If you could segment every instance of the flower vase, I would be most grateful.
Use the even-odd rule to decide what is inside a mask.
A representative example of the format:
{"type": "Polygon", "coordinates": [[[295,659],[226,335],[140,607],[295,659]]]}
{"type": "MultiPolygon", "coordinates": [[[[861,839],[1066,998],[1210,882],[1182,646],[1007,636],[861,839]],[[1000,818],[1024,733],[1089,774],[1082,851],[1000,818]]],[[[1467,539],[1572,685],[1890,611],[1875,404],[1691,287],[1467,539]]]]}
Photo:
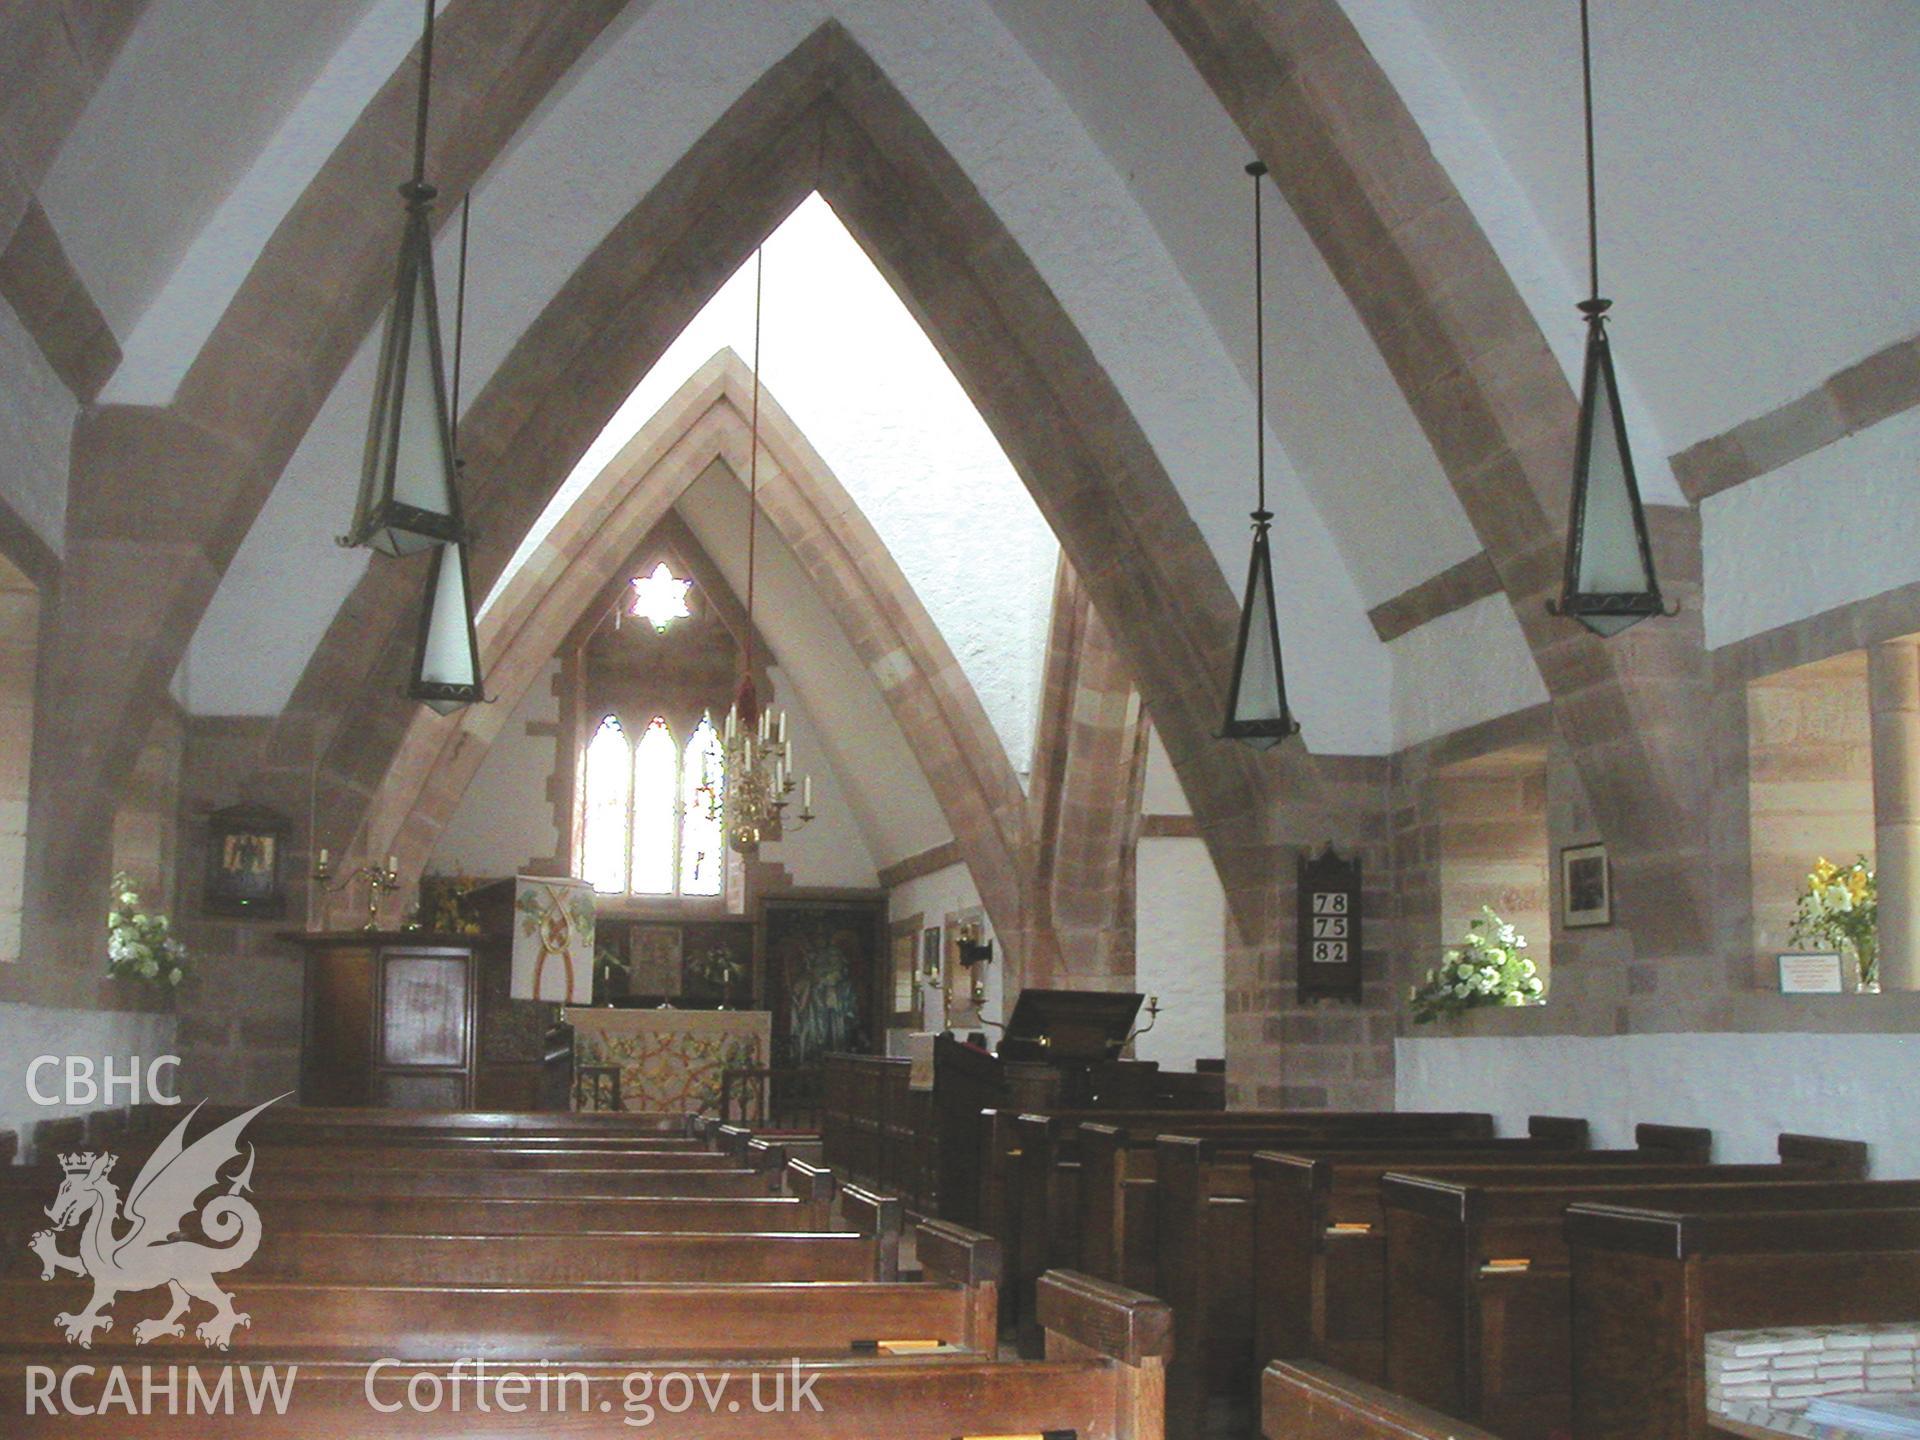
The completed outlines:
{"type": "Polygon", "coordinates": [[[1846,949],[1853,961],[1857,983],[1856,994],[1881,994],[1881,988],[1878,978],[1877,955],[1877,936],[1851,942],[1846,949]]]}

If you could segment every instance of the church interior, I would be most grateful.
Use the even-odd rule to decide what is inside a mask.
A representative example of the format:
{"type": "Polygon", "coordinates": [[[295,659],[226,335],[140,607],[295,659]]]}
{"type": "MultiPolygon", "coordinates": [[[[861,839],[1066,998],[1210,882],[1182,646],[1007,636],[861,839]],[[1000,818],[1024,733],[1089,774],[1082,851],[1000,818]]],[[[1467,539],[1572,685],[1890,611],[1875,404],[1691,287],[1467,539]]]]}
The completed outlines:
{"type": "Polygon", "coordinates": [[[0,1403],[31,1436],[687,1434],[1519,1440],[1920,1435],[1920,1132],[1909,1105],[1920,995],[1920,13],[1897,0],[467,0],[0,0],[0,1403]],[[289,1405],[221,1413],[113,1379],[146,1365],[228,1376],[298,1367],[289,1405]],[[476,1414],[480,1359],[568,1380],[476,1414]],[[825,1413],[758,1409],[761,1387],[806,1376],[825,1413]]]}

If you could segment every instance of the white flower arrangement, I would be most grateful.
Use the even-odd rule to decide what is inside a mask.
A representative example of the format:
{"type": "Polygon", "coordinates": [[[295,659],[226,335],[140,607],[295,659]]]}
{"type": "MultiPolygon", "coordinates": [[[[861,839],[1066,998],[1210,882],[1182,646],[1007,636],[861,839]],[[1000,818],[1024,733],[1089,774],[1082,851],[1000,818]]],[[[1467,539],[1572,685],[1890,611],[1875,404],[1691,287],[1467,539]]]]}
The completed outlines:
{"type": "Polygon", "coordinates": [[[1490,907],[1483,906],[1480,917],[1469,922],[1468,930],[1458,947],[1449,950],[1443,962],[1429,970],[1422,985],[1410,987],[1409,999],[1415,1023],[1426,1023],[1440,1017],[1487,1006],[1511,1007],[1544,1003],[1544,985],[1534,961],[1526,955],[1527,941],[1512,924],[1501,919],[1490,907]]]}
{"type": "Polygon", "coordinates": [[[186,947],[172,935],[167,915],[141,912],[139,892],[125,872],[113,876],[111,905],[108,917],[108,971],[113,976],[141,981],[167,990],[176,989],[183,981],[191,963],[186,947]]]}

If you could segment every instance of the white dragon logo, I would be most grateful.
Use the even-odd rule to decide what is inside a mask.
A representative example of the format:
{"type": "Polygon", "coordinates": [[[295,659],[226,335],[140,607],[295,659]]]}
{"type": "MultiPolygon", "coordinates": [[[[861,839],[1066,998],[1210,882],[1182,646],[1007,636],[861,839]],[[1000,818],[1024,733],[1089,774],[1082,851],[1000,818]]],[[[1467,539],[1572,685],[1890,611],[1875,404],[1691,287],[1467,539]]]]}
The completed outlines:
{"type": "Polygon", "coordinates": [[[242,1153],[237,1138],[250,1120],[275,1100],[269,1100],[186,1145],[184,1135],[199,1105],[156,1147],[130,1188],[123,1212],[119,1190],[108,1178],[118,1156],[85,1152],[59,1156],[65,1176],[53,1204],[45,1209],[55,1228],[36,1232],[28,1246],[42,1261],[44,1281],[63,1271],[92,1279],[93,1297],[80,1314],[62,1313],[54,1321],[68,1340],[91,1349],[95,1331],[111,1331],[114,1318],[105,1312],[120,1293],[167,1286],[172,1300],[166,1316],[139,1321],[132,1329],[136,1344],[185,1335],[181,1319],[195,1298],[212,1305],[216,1313],[196,1327],[196,1335],[208,1346],[228,1350],[234,1328],[251,1323],[213,1279],[216,1274],[241,1268],[256,1252],[262,1231],[258,1210],[242,1193],[250,1187],[254,1158],[249,1144],[245,1166],[226,1182],[226,1191],[199,1203],[204,1192],[222,1183],[218,1171],[242,1153]],[[58,1232],[84,1222],[77,1255],[57,1249],[58,1232]],[[198,1230],[210,1243],[181,1238],[180,1228],[198,1206],[198,1230]]]}

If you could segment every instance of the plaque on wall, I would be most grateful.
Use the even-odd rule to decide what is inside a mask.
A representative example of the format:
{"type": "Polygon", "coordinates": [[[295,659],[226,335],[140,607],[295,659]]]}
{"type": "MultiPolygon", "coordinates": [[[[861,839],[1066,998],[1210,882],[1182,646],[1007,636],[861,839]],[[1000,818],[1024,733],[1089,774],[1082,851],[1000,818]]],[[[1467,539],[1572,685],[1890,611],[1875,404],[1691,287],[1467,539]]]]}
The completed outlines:
{"type": "Polygon", "coordinates": [[[1302,852],[1298,862],[1297,895],[1298,943],[1297,973],[1299,1001],[1338,999],[1358,1003],[1362,998],[1361,956],[1362,952],[1362,863],[1359,855],[1343,860],[1329,844],[1317,857],[1302,852]]]}

